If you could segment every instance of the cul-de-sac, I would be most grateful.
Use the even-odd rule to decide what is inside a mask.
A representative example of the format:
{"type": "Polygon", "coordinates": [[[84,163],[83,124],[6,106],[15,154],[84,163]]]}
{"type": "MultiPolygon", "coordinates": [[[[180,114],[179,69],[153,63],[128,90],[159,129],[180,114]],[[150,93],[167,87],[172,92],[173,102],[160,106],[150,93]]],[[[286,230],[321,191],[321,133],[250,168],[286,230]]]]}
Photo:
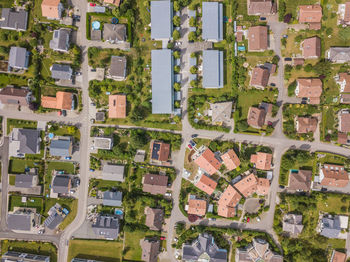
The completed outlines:
{"type": "Polygon", "coordinates": [[[349,0],[0,0],[0,261],[5,262],[332,262],[350,262],[350,4],[349,0]]]}

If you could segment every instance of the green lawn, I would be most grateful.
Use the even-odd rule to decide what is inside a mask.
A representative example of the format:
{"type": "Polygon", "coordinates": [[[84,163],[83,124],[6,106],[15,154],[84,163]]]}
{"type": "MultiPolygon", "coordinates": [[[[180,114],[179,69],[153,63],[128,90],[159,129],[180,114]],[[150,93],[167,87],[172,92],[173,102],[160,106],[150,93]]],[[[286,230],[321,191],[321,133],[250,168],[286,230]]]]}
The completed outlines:
{"type": "Polygon", "coordinates": [[[122,262],[122,255],[123,243],[115,241],[93,240],[84,240],[74,239],[69,242],[69,248],[68,257],[67,261],[71,261],[71,259],[76,257],[80,258],[93,259],[101,261],[110,262],[122,262]]]}
{"type": "Polygon", "coordinates": [[[76,142],[80,140],[80,131],[77,127],[73,126],[63,125],[59,125],[50,123],[51,125],[50,129],[49,127],[49,132],[51,132],[58,136],[73,136],[76,142]]]}
{"type": "Polygon", "coordinates": [[[57,162],[51,161],[53,162],[47,162],[47,172],[45,178],[44,185],[45,183],[45,191],[44,189],[45,194],[49,194],[49,186],[51,182],[52,176],[52,172],[55,170],[60,171],[64,171],[65,174],[75,174],[75,167],[73,163],[69,162],[57,162]]]}
{"type": "Polygon", "coordinates": [[[68,209],[69,213],[64,220],[59,226],[58,229],[63,230],[73,221],[76,216],[77,212],[78,200],[76,199],[68,198],[64,198],[58,199],[46,198],[44,204],[45,204],[45,208],[43,214],[46,218],[48,215],[47,213],[51,207],[57,203],[58,203],[64,208],[68,209]]]}
{"type": "Polygon", "coordinates": [[[333,164],[344,165],[344,164],[348,159],[346,157],[339,155],[331,153],[320,152],[316,152],[319,154],[319,162],[322,164],[327,163],[329,164],[333,164]],[[324,155],[324,157],[321,157],[321,155],[324,155]]]}
{"type": "Polygon", "coordinates": [[[52,262],[56,262],[57,260],[57,249],[54,244],[46,242],[22,241],[2,240],[1,243],[1,255],[7,252],[8,251],[12,251],[23,252],[33,254],[38,254],[48,256],[50,256],[50,261],[52,262]]]}
{"type": "Polygon", "coordinates": [[[145,238],[146,237],[159,236],[158,232],[151,233],[143,231],[137,231],[131,232],[125,231],[125,243],[124,254],[123,259],[125,259],[129,261],[141,261],[142,250],[140,246],[140,240],[145,238]]]}
{"type": "Polygon", "coordinates": [[[38,197],[28,197],[26,202],[24,203],[22,203],[22,196],[16,195],[10,195],[9,198],[9,211],[13,211],[14,207],[21,207],[36,208],[37,213],[41,213],[43,210],[43,204],[44,202],[42,198],[38,197]]]}
{"type": "Polygon", "coordinates": [[[8,118],[7,121],[7,134],[9,134],[12,130],[14,128],[19,128],[36,129],[37,127],[37,121],[22,120],[16,119],[12,119],[8,118]]]}
{"type": "Polygon", "coordinates": [[[12,174],[24,173],[26,167],[31,168],[31,167],[35,167],[39,166],[35,164],[39,162],[37,162],[33,160],[14,158],[10,160],[9,165],[9,173],[12,174]]]}
{"type": "Polygon", "coordinates": [[[302,5],[306,5],[313,4],[317,2],[316,0],[285,0],[286,6],[286,13],[292,13],[293,17],[296,17],[297,15],[298,6],[302,5]]]}
{"type": "Polygon", "coordinates": [[[14,186],[15,185],[15,181],[16,177],[15,175],[9,175],[9,184],[14,186]]]}

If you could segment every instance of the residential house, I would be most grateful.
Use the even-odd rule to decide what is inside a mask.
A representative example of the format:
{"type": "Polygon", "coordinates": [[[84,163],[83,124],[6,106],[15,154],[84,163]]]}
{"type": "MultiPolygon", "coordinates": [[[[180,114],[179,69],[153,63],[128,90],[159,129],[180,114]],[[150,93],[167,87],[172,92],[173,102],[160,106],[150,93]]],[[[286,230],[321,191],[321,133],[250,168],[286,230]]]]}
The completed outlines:
{"type": "Polygon", "coordinates": [[[232,108],[233,102],[220,102],[218,103],[210,103],[210,109],[212,121],[213,126],[214,125],[229,125],[231,118],[232,112],[232,108]]]}
{"type": "Polygon", "coordinates": [[[127,62],[127,58],[124,56],[112,56],[111,59],[111,63],[110,68],[109,68],[107,77],[110,78],[111,78],[116,81],[124,81],[126,78],[127,62]]]}
{"type": "Polygon", "coordinates": [[[248,112],[248,116],[247,121],[248,125],[254,128],[260,129],[265,123],[266,116],[266,112],[265,109],[261,108],[254,107],[250,107],[248,112]]]}
{"type": "Polygon", "coordinates": [[[113,138],[105,137],[94,137],[93,140],[93,146],[95,149],[110,150],[112,149],[113,145],[113,138]]]}
{"type": "Polygon", "coordinates": [[[15,187],[20,188],[32,188],[38,185],[38,176],[35,172],[35,174],[16,174],[15,177],[15,187]]]}
{"type": "Polygon", "coordinates": [[[167,175],[147,174],[146,174],[143,179],[143,192],[145,192],[149,193],[153,195],[157,195],[158,194],[163,195],[166,193],[167,189],[168,181],[168,177],[167,175]]]}
{"type": "Polygon", "coordinates": [[[221,164],[212,151],[208,148],[202,145],[192,157],[192,159],[196,165],[197,165],[208,174],[212,175],[219,171],[221,164]]]}
{"type": "Polygon", "coordinates": [[[261,152],[257,152],[256,154],[252,154],[250,160],[250,162],[254,164],[256,169],[266,170],[270,170],[271,169],[272,161],[272,154],[261,152]]]}
{"type": "Polygon", "coordinates": [[[37,209],[33,208],[14,207],[14,211],[9,211],[7,215],[7,225],[8,229],[18,233],[29,233],[36,227],[40,225],[40,214],[37,214],[36,210],[37,209]]]}
{"type": "Polygon", "coordinates": [[[182,259],[189,262],[196,261],[200,261],[200,257],[206,257],[208,261],[223,262],[227,262],[228,254],[227,250],[219,248],[215,242],[213,236],[206,233],[203,233],[198,236],[199,237],[190,244],[183,244],[182,249],[182,259]]]}
{"type": "Polygon", "coordinates": [[[257,180],[257,189],[256,193],[259,195],[268,195],[270,187],[270,183],[269,179],[265,178],[262,178],[258,177],[257,180]]]}
{"type": "Polygon", "coordinates": [[[344,133],[338,132],[337,142],[340,144],[348,144],[348,139],[349,141],[347,133],[344,133]]]}
{"type": "Polygon", "coordinates": [[[218,2],[202,2],[202,39],[206,41],[218,42],[223,40],[223,4],[218,2]]]}
{"type": "Polygon", "coordinates": [[[50,19],[57,20],[61,19],[64,8],[60,0],[43,0],[41,5],[42,15],[42,16],[47,18],[50,19]]]}
{"type": "Polygon", "coordinates": [[[126,25],[122,24],[113,24],[105,23],[103,26],[103,39],[107,42],[114,44],[115,43],[121,43],[126,41],[126,25]]]}
{"type": "Polygon", "coordinates": [[[205,200],[193,198],[190,197],[188,201],[188,206],[187,213],[190,215],[195,215],[200,217],[204,217],[206,215],[207,207],[207,201],[205,200]]]}
{"type": "Polygon", "coordinates": [[[270,74],[268,69],[263,67],[255,67],[252,71],[251,75],[250,84],[252,86],[259,89],[264,89],[268,84],[270,74]]]}
{"type": "Polygon", "coordinates": [[[51,140],[50,147],[49,146],[50,154],[51,156],[66,157],[68,157],[72,155],[72,141],[71,137],[62,137],[57,139],[51,140]]]}
{"type": "Polygon", "coordinates": [[[303,228],[302,219],[302,215],[292,214],[285,214],[283,217],[283,231],[289,233],[293,236],[297,236],[298,235],[302,232],[303,228]]]}
{"type": "Polygon", "coordinates": [[[350,94],[346,94],[342,93],[340,96],[340,103],[345,104],[350,104],[350,94]]]}
{"type": "Polygon", "coordinates": [[[142,250],[142,257],[141,255],[142,261],[149,262],[157,262],[160,246],[160,241],[158,240],[151,240],[143,239],[140,241],[140,245],[142,250]]]}
{"type": "Polygon", "coordinates": [[[98,215],[93,224],[92,225],[92,229],[95,235],[96,235],[105,239],[112,240],[114,240],[118,238],[120,227],[119,219],[113,216],[107,215],[98,215]]]}
{"type": "Polygon", "coordinates": [[[310,29],[318,30],[321,29],[322,12],[322,8],[320,4],[316,4],[314,5],[303,5],[299,6],[299,23],[308,23],[310,29]]]}
{"type": "Polygon", "coordinates": [[[70,65],[58,64],[53,64],[50,69],[52,78],[58,80],[71,80],[72,78],[73,71],[70,65]]]}
{"type": "Polygon", "coordinates": [[[144,211],[146,216],[145,224],[150,230],[161,231],[164,219],[164,212],[162,209],[146,207],[144,211]]]}
{"type": "Polygon", "coordinates": [[[347,111],[342,111],[340,112],[339,113],[339,117],[338,115],[339,121],[339,130],[340,132],[349,133],[350,131],[350,113],[347,111]]]}
{"type": "Polygon", "coordinates": [[[338,90],[342,93],[350,93],[350,74],[346,73],[340,73],[335,77],[336,83],[340,86],[340,90],[338,90]]]}
{"type": "Polygon", "coordinates": [[[42,96],[41,99],[41,106],[45,108],[48,108],[62,110],[73,110],[74,108],[74,101],[73,97],[74,95],[75,94],[67,92],[59,91],[56,93],[56,97],[42,96]]]}
{"type": "Polygon", "coordinates": [[[334,215],[334,216],[326,214],[320,220],[319,226],[320,230],[320,235],[321,235],[328,238],[339,238],[342,230],[348,229],[348,217],[346,216],[334,215]]]}
{"type": "Polygon", "coordinates": [[[59,204],[57,203],[49,209],[48,214],[49,215],[44,222],[45,227],[46,227],[51,230],[55,230],[63,221],[69,213],[69,211],[65,208],[64,208],[59,204]]]}
{"type": "Polygon", "coordinates": [[[198,181],[199,182],[195,183],[195,186],[209,195],[212,195],[214,192],[217,186],[217,182],[210,178],[204,174],[202,174],[202,175],[198,181]]]}
{"type": "Polygon", "coordinates": [[[104,180],[120,182],[124,182],[124,171],[125,167],[122,165],[105,164],[103,165],[102,174],[102,179],[104,180]]]}
{"type": "MultiPolygon", "coordinates": [[[[162,49],[160,50],[151,50],[152,72],[152,114],[174,114],[174,90],[173,86],[174,82],[174,60],[171,49],[162,49]]],[[[156,3],[169,2],[169,6],[171,1],[151,1],[152,6],[156,3]]]]}
{"type": "Polygon", "coordinates": [[[339,23],[339,24],[344,25],[350,25],[350,2],[346,2],[338,5],[339,23]]]}
{"type": "Polygon", "coordinates": [[[12,46],[10,49],[9,58],[8,64],[10,69],[24,70],[28,70],[30,52],[27,51],[26,48],[12,46]]]}
{"type": "Polygon", "coordinates": [[[305,59],[311,59],[315,58],[316,59],[320,57],[321,55],[321,40],[319,37],[315,36],[315,37],[308,38],[304,40],[301,44],[302,50],[302,54],[305,59]]]}
{"type": "Polygon", "coordinates": [[[268,49],[268,30],[267,26],[253,26],[248,29],[248,51],[264,51],[268,49]]]}
{"type": "Polygon", "coordinates": [[[119,7],[119,6],[121,2],[121,0],[103,0],[105,4],[109,4],[114,5],[118,7],[119,7]]]}
{"type": "Polygon", "coordinates": [[[109,104],[108,117],[111,118],[126,118],[126,95],[122,94],[117,94],[119,95],[109,95],[109,104]]]}
{"type": "Polygon", "coordinates": [[[170,0],[166,0],[158,1],[153,0],[152,2],[151,0],[151,38],[155,40],[168,40],[172,39],[173,25],[173,4],[170,0]]]}
{"type": "Polygon", "coordinates": [[[340,64],[350,62],[350,47],[330,47],[326,54],[327,59],[334,63],[340,64]]]}
{"type": "Polygon", "coordinates": [[[224,74],[223,55],[224,55],[223,51],[215,50],[203,50],[203,79],[202,84],[204,88],[223,88],[224,84],[224,74]]]}
{"type": "Polygon", "coordinates": [[[247,5],[248,3],[248,15],[271,15],[275,13],[276,13],[276,3],[275,3],[271,0],[248,0],[247,5]]]}
{"type": "Polygon", "coordinates": [[[35,254],[31,254],[18,252],[12,251],[8,251],[2,255],[2,261],[10,261],[33,262],[50,262],[50,256],[46,256],[35,254]]]}
{"type": "Polygon", "coordinates": [[[349,176],[348,172],[344,169],[344,166],[331,164],[325,164],[320,168],[319,175],[319,181],[322,186],[343,187],[347,186],[349,182],[349,176]]]}
{"type": "Polygon", "coordinates": [[[218,207],[217,211],[219,216],[222,216],[227,218],[234,217],[236,214],[236,208],[239,203],[241,199],[241,195],[230,185],[228,185],[228,186],[222,194],[218,202],[218,207]]]}
{"type": "MultiPolygon", "coordinates": [[[[347,255],[344,253],[334,250],[333,249],[331,257],[330,262],[346,262],[347,255]]],[[[350,17],[350,14],[349,15],[350,17]]]]}
{"type": "Polygon", "coordinates": [[[122,205],[122,192],[118,191],[114,192],[115,191],[104,191],[103,193],[103,197],[102,204],[105,206],[121,207],[122,205]]]}
{"type": "Polygon", "coordinates": [[[283,262],[283,257],[275,253],[270,249],[269,244],[266,240],[261,239],[257,238],[254,238],[252,242],[247,247],[243,248],[237,248],[235,254],[235,261],[238,262],[254,262],[258,261],[271,262],[283,262]]]}
{"type": "Polygon", "coordinates": [[[51,189],[52,190],[55,195],[56,193],[59,197],[63,196],[67,196],[70,194],[71,184],[71,179],[69,176],[63,175],[55,175],[52,180],[52,184],[51,189]]]}
{"type": "Polygon", "coordinates": [[[28,16],[28,12],[23,9],[21,9],[17,11],[10,8],[2,8],[0,23],[0,28],[4,29],[20,31],[25,31],[27,30],[28,16]]]}
{"type": "Polygon", "coordinates": [[[161,164],[166,162],[169,160],[170,152],[170,144],[162,142],[163,141],[152,140],[150,144],[150,149],[151,153],[150,158],[152,161],[153,162],[161,164]]]}
{"type": "Polygon", "coordinates": [[[5,104],[23,106],[29,106],[31,101],[32,101],[32,94],[30,90],[26,87],[18,88],[16,88],[12,86],[8,86],[3,88],[0,90],[0,102],[1,104],[5,104]]]}
{"type": "Polygon", "coordinates": [[[319,79],[311,78],[305,79],[307,78],[300,78],[302,79],[297,79],[297,85],[295,91],[295,95],[300,98],[304,98],[304,97],[308,98],[309,105],[310,104],[318,104],[320,103],[320,99],[322,92],[322,81],[319,79]]]}
{"type": "Polygon", "coordinates": [[[135,156],[134,157],[134,162],[139,163],[141,163],[145,161],[146,151],[144,150],[139,150],[139,148],[136,152],[135,156]]]}
{"type": "Polygon", "coordinates": [[[257,177],[253,174],[251,172],[251,174],[242,178],[241,180],[234,184],[234,187],[246,198],[256,193],[257,189],[257,177]]]}
{"type": "Polygon", "coordinates": [[[310,170],[300,170],[294,171],[296,170],[291,170],[289,175],[288,188],[289,190],[294,191],[298,191],[309,192],[311,188],[312,182],[312,171],[310,170]]]}
{"type": "Polygon", "coordinates": [[[233,149],[229,149],[225,154],[221,155],[221,159],[222,159],[225,166],[228,171],[232,171],[233,170],[240,166],[240,160],[237,155],[233,149]]]}
{"type": "Polygon", "coordinates": [[[68,52],[70,45],[70,30],[65,28],[61,28],[57,30],[54,30],[53,35],[53,37],[49,44],[50,48],[56,51],[63,52],[68,52]]]}
{"type": "Polygon", "coordinates": [[[23,157],[27,154],[36,154],[40,153],[40,145],[41,141],[40,136],[40,131],[35,129],[25,129],[13,128],[12,131],[9,136],[9,156],[19,157],[23,157]]]}
{"type": "Polygon", "coordinates": [[[297,117],[296,120],[296,130],[298,134],[305,134],[311,132],[313,133],[316,132],[317,128],[317,118],[313,117],[297,117]]]}

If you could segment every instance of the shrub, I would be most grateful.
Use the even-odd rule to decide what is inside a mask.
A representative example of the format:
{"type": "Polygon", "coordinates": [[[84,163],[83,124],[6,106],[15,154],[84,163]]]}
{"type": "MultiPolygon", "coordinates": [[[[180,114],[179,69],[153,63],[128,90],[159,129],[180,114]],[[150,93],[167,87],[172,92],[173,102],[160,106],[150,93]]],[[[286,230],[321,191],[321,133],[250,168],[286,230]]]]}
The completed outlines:
{"type": "Polygon", "coordinates": [[[307,72],[311,72],[313,68],[311,64],[307,64],[304,68],[304,71],[307,72]]]}
{"type": "Polygon", "coordinates": [[[297,85],[296,81],[293,81],[288,87],[288,96],[290,97],[294,96],[296,87],[297,85]]]}

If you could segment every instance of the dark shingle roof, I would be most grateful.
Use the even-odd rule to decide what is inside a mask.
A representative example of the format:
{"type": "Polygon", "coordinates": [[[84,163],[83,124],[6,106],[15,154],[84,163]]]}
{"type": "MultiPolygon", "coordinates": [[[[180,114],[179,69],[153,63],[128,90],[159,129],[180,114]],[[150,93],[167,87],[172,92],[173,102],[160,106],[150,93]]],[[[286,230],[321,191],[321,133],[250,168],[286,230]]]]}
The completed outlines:
{"type": "Polygon", "coordinates": [[[9,66],[15,68],[24,68],[24,69],[28,68],[29,54],[25,48],[17,47],[11,47],[9,57],[9,66]]]}
{"type": "Polygon", "coordinates": [[[8,228],[12,230],[17,230],[30,231],[31,229],[31,223],[32,223],[30,214],[8,214],[7,218],[8,224],[8,228]]]}
{"type": "Polygon", "coordinates": [[[53,64],[51,68],[51,77],[55,79],[70,80],[72,76],[72,69],[69,65],[57,64],[53,64]]]}
{"type": "Polygon", "coordinates": [[[35,176],[31,175],[19,174],[15,176],[15,187],[26,188],[31,188],[33,185],[33,181],[35,176]]]}
{"type": "Polygon", "coordinates": [[[10,9],[11,8],[3,8],[2,11],[2,21],[0,21],[0,26],[1,28],[17,30],[27,30],[27,28],[28,12],[24,10],[15,11],[10,9]]]}
{"type": "Polygon", "coordinates": [[[52,187],[54,193],[65,194],[69,193],[70,179],[70,177],[66,176],[59,175],[55,176],[53,180],[52,187]]]}

